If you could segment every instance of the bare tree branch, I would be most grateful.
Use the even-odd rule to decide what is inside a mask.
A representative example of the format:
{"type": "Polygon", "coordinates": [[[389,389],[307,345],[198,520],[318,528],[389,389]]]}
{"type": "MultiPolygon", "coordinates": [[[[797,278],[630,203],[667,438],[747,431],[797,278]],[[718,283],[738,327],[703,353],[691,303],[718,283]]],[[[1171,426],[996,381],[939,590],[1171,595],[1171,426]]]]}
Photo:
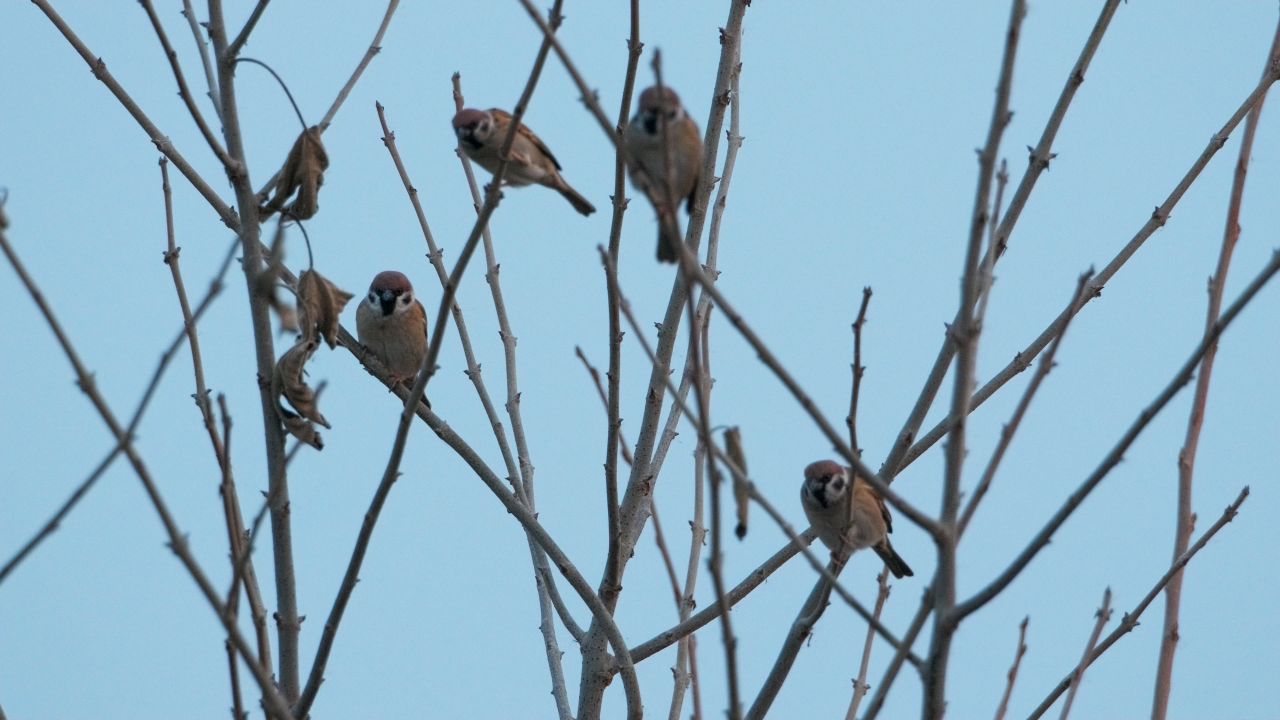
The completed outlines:
{"type": "MultiPolygon", "coordinates": [[[[1175,518],[1174,559],[1184,553],[1190,541],[1195,519],[1192,508],[1192,489],[1196,452],[1205,414],[1217,347],[1215,342],[1207,348],[1196,381],[1185,440],[1178,457],[1178,488],[1175,518]]],[[[1249,162],[1257,126],[1265,100],[1265,93],[1253,107],[1247,116],[1236,165],[1226,219],[1226,226],[1217,265],[1209,285],[1205,328],[1207,332],[1217,320],[1233,252],[1240,232],[1239,219],[1249,162]]],[[[1179,637],[1180,604],[1183,575],[1179,573],[1173,577],[1166,589],[1163,637],[1157,663],[1152,715],[1152,720],[1164,720],[1168,713],[1168,703],[1172,688],[1173,665],[1179,637]]],[[[1278,24],[1264,71],[1264,78],[1280,60],[1280,26],[1278,24]]]]}
{"type": "MultiPolygon", "coordinates": [[[[234,60],[226,54],[227,42],[221,0],[209,0],[209,31],[219,77],[224,139],[233,163],[226,168],[241,214],[240,234],[258,378],[271,378],[275,362],[274,339],[267,300],[258,289],[257,277],[263,268],[256,197],[251,185],[240,125],[235,87],[234,60]]],[[[276,400],[269,384],[259,382],[259,393],[266,453],[269,495],[274,501],[271,507],[272,544],[277,608],[275,614],[278,636],[279,683],[282,694],[290,703],[297,700],[299,689],[299,639],[301,620],[298,611],[287,476],[284,460],[284,432],[276,412],[276,400]]]]}
{"type": "Polygon", "coordinates": [[[207,88],[207,96],[213,106],[216,115],[220,121],[222,115],[217,81],[210,56],[209,46],[201,30],[200,23],[197,18],[191,0],[182,0],[183,6],[181,13],[187,22],[195,43],[205,76],[207,88]]]}
{"type": "MultiPolygon", "coordinates": [[[[1031,151],[1028,168],[1022,177],[996,234],[998,248],[1006,243],[1036,182],[1054,156],[1051,151],[1053,142],[1078,88],[1083,84],[1086,72],[1121,0],[1106,0],[1093,29],[1086,41],[1049,118],[1036,148],[1031,151]]],[[[951,361],[954,348],[948,336],[944,341],[934,365],[917,400],[880,471],[887,480],[892,481],[911,458],[908,450],[916,449],[913,443],[941,385],[951,361]]],[[[979,399],[971,402],[971,410],[982,403],[979,399]]]]}
{"type": "Polygon", "coordinates": [[[1102,630],[1108,622],[1112,612],[1111,607],[1112,594],[1109,586],[1104,593],[1102,605],[1096,613],[1097,620],[1091,633],[1081,660],[1072,676],[1071,686],[1064,704],[1060,720],[1067,720],[1074,698],[1089,662],[1090,657],[1096,646],[1102,630]]]}
{"type": "MultiPolygon", "coordinates": [[[[857,676],[853,682],[854,690],[849,707],[845,716],[845,720],[856,720],[858,707],[869,688],[866,681],[875,634],[873,626],[868,625],[868,630],[866,634],[857,676]]],[[[888,583],[889,572],[887,567],[882,569],[877,578],[878,584],[878,590],[872,616],[879,620],[885,603],[890,593],[890,587],[888,583]]],[[[864,294],[864,298],[869,298],[869,294],[864,294]]]]}
{"type": "Polygon", "coordinates": [[[924,716],[941,719],[946,708],[946,687],[951,645],[957,625],[949,621],[955,605],[958,574],[956,553],[963,467],[967,449],[967,419],[976,372],[978,344],[982,329],[980,317],[975,314],[982,289],[982,249],[984,232],[989,224],[990,194],[994,179],[1001,140],[1012,115],[1009,109],[1011,88],[1022,22],[1026,14],[1025,0],[1012,0],[1004,51],[987,138],[979,157],[979,174],[961,280],[961,293],[955,321],[949,331],[956,355],[951,415],[954,419],[946,446],[941,508],[938,517],[942,532],[934,536],[938,559],[932,584],[935,620],[924,679],[924,716]]]}
{"type": "Polygon", "coordinates": [[[388,5],[381,22],[369,47],[354,71],[318,124],[322,132],[328,128],[345,100],[376,54],[381,51],[381,43],[399,3],[399,0],[389,0],[388,5]]]}
{"type": "MultiPolygon", "coordinates": [[[[49,536],[58,529],[63,521],[111,465],[123,452],[123,442],[117,442],[116,446],[112,449],[32,538],[0,568],[0,584],[49,536]]],[[[147,385],[126,427],[124,437],[131,441],[168,366],[182,346],[187,334],[185,327],[180,329],[162,354],[157,367],[147,385]]],[[[203,299],[198,303],[190,321],[193,325],[199,321],[213,301],[223,290],[223,279],[231,264],[238,242],[232,242],[203,299]]]]}
{"type": "Polygon", "coordinates": [[[4,230],[0,227],[0,247],[52,331],[75,372],[78,384],[102,419],[128,459],[166,531],[169,547],[189,573],[251,669],[263,693],[263,701],[269,713],[279,720],[291,720],[287,705],[269,676],[263,672],[246,641],[227,612],[211,583],[191,553],[184,534],[180,531],[145,464],[133,445],[131,437],[121,425],[97,389],[93,374],[89,372],[39,289],[10,245],[4,230]]]}
{"type": "Polygon", "coordinates": [[[227,52],[227,57],[233,59],[239,57],[240,52],[247,42],[250,35],[256,27],[270,0],[258,0],[255,6],[245,24],[229,46],[227,52]]]}
{"type": "MultiPolygon", "coordinates": [[[[45,14],[89,66],[95,78],[102,82],[146,133],[158,150],[167,157],[200,194],[209,202],[226,226],[234,230],[238,229],[240,220],[235,211],[228,206],[183,157],[166,135],[157,128],[107,69],[106,64],[100,57],[95,56],[50,5],[47,0],[31,0],[45,14]]],[[[227,172],[232,172],[235,167],[229,167],[227,172]]]]}
{"type": "Polygon", "coordinates": [[[1280,251],[1273,251],[1272,258],[1211,327],[1187,360],[1153,402],[1143,410],[1100,464],[1070,496],[1022,552],[990,583],[955,608],[953,622],[957,623],[987,603],[1018,576],[1090,493],[1120,461],[1130,445],[1151,421],[1190,380],[1209,345],[1213,344],[1244,308],[1280,269],[1280,251]]]}
{"type": "MultiPolygon", "coordinates": [[[[1086,303],[1099,296],[1102,289],[1157,229],[1165,224],[1174,208],[1238,125],[1265,95],[1271,84],[1280,78],[1280,65],[1272,65],[1263,80],[1246,98],[1218,132],[1211,137],[1205,149],[1161,205],[1157,207],[1135,236],[1092,279],[1085,297],[1086,303]]],[[[970,403],[970,411],[977,408],[1014,376],[1028,368],[1031,362],[1052,340],[1063,315],[1059,315],[1025,348],[1017,354],[1011,362],[974,393],[970,403]]],[[[912,445],[902,459],[898,471],[915,460],[949,431],[953,418],[948,416],[912,445]]],[[[1075,308],[1078,313],[1082,305],[1075,308]]]]}
{"type": "MultiPolygon", "coordinates": [[[[1054,367],[1054,360],[1066,330],[1066,325],[1073,316],[1069,314],[1063,316],[1064,325],[1056,332],[1054,340],[1045,354],[1040,358],[1040,362],[1009,421],[1002,428],[1000,438],[984,471],[959,519],[957,533],[957,539],[963,535],[979,504],[987,492],[1001,461],[1042,382],[1054,367]]],[[[1069,309],[1081,301],[1081,295],[1093,274],[1091,270],[1079,276],[1071,298],[1068,304],[1069,309]]]]}
{"type": "Polygon", "coordinates": [[[1030,616],[1025,616],[1019,627],[1019,638],[1014,660],[1007,674],[1006,687],[995,715],[995,720],[1004,720],[1015,682],[1020,664],[1027,650],[1026,639],[1026,632],[1030,616]]]}

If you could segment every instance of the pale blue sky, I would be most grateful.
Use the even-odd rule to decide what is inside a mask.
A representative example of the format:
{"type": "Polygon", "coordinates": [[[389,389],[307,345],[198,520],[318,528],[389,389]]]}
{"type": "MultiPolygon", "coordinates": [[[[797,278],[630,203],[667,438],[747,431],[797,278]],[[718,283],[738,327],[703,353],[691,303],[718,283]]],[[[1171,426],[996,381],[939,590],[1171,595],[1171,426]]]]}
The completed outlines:
{"type": "MultiPolygon", "coordinates": [[[[959,270],[1007,19],[1007,3],[756,2],[747,14],[742,54],[742,147],[723,225],[720,286],[833,421],[847,412],[852,319],[864,284],[875,289],[865,336],[860,441],[876,468],[914,401],[957,303],[959,270]]],[[[1145,221],[1257,82],[1276,25],[1276,4],[1179,2],[1122,4],[1055,143],[1057,158],[1039,183],[1000,264],[978,362],[980,381],[1000,369],[1060,311],[1080,271],[1105,264],[1145,221]]],[[[181,319],[162,254],[165,242],[157,151],[34,5],[0,6],[0,186],[10,189],[8,237],[42,287],[118,415],[130,413],[181,319]]],[[[432,433],[417,425],[337,641],[313,717],[554,717],[528,555],[518,524],[432,433]]],[[[0,702],[9,718],[225,718],[230,703],[222,631],[177,561],[132,471],[118,463],[47,543],[0,587],[0,702]]],[[[474,216],[453,148],[449,75],[460,70],[469,105],[510,106],[520,94],[540,37],[517,2],[401,6],[374,61],[324,138],[332,162],[310,230],[318,268],[357,296],[382,269],[406,271],[433,315],[440,296],[412,210],[382,143],[373,101],[382,102],[447,261],[455,258],[474,216]]],[[[1092,469],[1198,342],[1239,140],[1237,132],[1158,232],[1074,322],[1057,360],[960,552],[960,595],[985,585],[1092,469]]],[[[585,220],[545,189],[510,190],[492,222],[518,354],[541,519],[593,584],[604,564],[603,412],[573,346],[603,367],[608,353],[603,277],[595,247],[607,240],[614,155],[560,64],[550,60],[525,119],[559,156],[566,177],[602,211],[585,220]]],[[[1245,484],[1254,491],[1241,513],[1190,566],[1170,718],[1275,718],[1274,671],[1280,664],[1277,462],[1277,289],[1268,288],[1224,336],[1198,458],[1194,506],[1205,529],[1245,484]]],[[[1177,454],[1186,426],[1189,390],[1172,403],[1013,586],[963,625],[953,654],[949,718],[989,717],[998,703],[1023,615],[1032,619],[1010,717],[1025,716],[1079,659],[1104,588],[1111,586],[1119,620],[1163,573],[1171,554],[1177,454]]],[[[26,540],[113,445],[15,274],[0,270],[8,349],[0,354],[1,560],[26,540]]],[[[399,405],[345,353],[319,352],[310,377],[325,380],[326,450],[300,455],[290,478],[305,673],[392,441],[399,405]]],[[[803,466],[834,451],[719,315],[713,327],[714,423],[741,425],[754,479],[795,526],[805,525],[796,494],[803,466]]],[[[229,577],[215,466],[194,405],[188,354],[175,361],[139,433],[139,446],[197,556],[221,588],[229,577]]],[[[319,120],[375,33],[382,6],[275,0],[244,51],[282,73],[310,123],[319,120]]],[[[58,8],[140,105],[225,198],[232,194],[187,115],[146,17],[136,3],[77,3],[58,8]]],[[[1016,183],[1101,4],[1032,2],[1024,27],[1003,154],[1016,183]]],[[[239,494],[251,515],[266,484],[244,280],[234,266],[226,290],[200,325],[209,385],[229,398],[239,494]]],[[[641,12],[645,49],[663,49],[666,80],[705,124],[727,2],[651,2],[641,12]]],[[[843,717],[866,626],[838,605],[822,619],[775,704],[774,717],[843,717]]],[[[1149,714],[1162,611],[1161,601],[1088,674],[1073,707],[1076,718],[1130,718],[1149,714]]],[[[795,560],[734,609],[742,685],[750,702],[815,575],[795,560]]],[[[1280,110],[1269,106],[1258,132],[1227,297],[1232,299],[1277,247],[1280,110]]],[[[570,2],[561,37],[612,117],[617,111],[625,62],[626,3],[570,2]]],[[[271,77],[245,65],[237,82],[255,186],[278,168],[299,127],[271,77]]],[[[639,200],[627,215],[620,279],[642,323],[660,320],[674,271],[652,261],[656,222],[639,200]]],[[[673,624],[676,609],[648,531],[627,574],[617,620],[632,646],[673,624]]],[[[198,297],[231,238],[204,201],[174,172],[177,230],[188,291],[198,297]]],[[[431,391],[434,407],[496,467],[502,465],[451,329],[431,391]]],[[[694,430],[684,426],[656,490],[678,565],[687,551],[694,430]]],[[[458,294],[491,390],[501,402],[502,355],[482,268],[474,266],[458,294]]],[[[885,622],[903,630],[934,568],[932,544],[901,517],[893,541],[917,575],[895,583],[885,622]]],[[[966,487],[971,488],[1029,376],[1020,377],[972,417],[966,487]]],[[[727,542],[726,576],[734,583],[782,545],[784,535],[757,512],[747,540],[727,542]]],[[[939,446],[902,474],[894,489],[934,513],[943,468],[939,446]]],[[[718,718],[726,700],[718,626],[699,634],[705,714],[718,718]]],[[[635,441],[648,374],[639,346],[629,339],[624,360],[624,433],[635,441]]],[[[639,666],[648,715],[666,716],[674,648],[639,666]]],[[[157,3],[193,87],[204,87],[178,2],[157,3]]],[[[870,554],[854,558],[843,582],[870,604],[879,565],[870,554]]],[[[882,717],[917,716],[919,681],[902,677],[882,717]]],[[[571,699],[577,697],[577,650],[561,630],[571,699]]],[[[271,605],[270,554],[265,538],[255,558],[271,605]]],[[[624,711],[618,682],[606,697],[607,718],[624,711]]],[[[877,644],[870,680],[877,683],[889,649],[877,644]]],[[[286,261],[301,268],[306,255],[295,236],[286,261]]],[[[253,4],[227,3],[235,28],[253,4]]],[[[709,578],[700,578],[699,607],[712,602],[709,578]]]]}

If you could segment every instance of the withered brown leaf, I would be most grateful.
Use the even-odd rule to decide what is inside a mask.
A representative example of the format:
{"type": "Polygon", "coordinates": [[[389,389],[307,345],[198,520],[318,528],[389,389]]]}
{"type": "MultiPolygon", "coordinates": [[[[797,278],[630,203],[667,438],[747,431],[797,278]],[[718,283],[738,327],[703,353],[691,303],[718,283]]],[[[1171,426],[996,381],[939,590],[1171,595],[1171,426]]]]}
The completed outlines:
{"type": "Polygon", "coordinates": [[[283,425],[288,432],[302,442],[312,446],[318,450],[323,450],[324,445],[323,440],[313,423],[306,419],[281,407],[277,406],[277,411],[283,425]]]}
{"type": "Polygon", "coordinates": [[[318,209],[318,191],[323,182],[323,174],[330,164],[321,139],[321,132],[318,126],[313,126],[300,133],[276,179],[274,196],[259,210],[259,219],[264,220],[283,208],[287,200],[296,192],[297,196],[287,211],[293,218],[306,220],[314,216],[318,209]]]}
{"type": "Polygon", "coordinates": [[[332,349],[336,347],[338,330],[340,324],[339,317],[345,306],[354,296],[338,287],[314,270],[306,270],[299,277],[297,294],[302,334],[304,339],[316,339],[318,333],[332,349]]]}
{"type": "MultiPolygon", "coordinates": [[[[305,365],[318,347],[319,340],[302,338],[279,358],[273,372],[272,383],[272,390],[281,419],[288,426],[289,422],[287,416],[292,413],[278,404],[281,396],[304,418],[329,429],[329,423],[317,409],[315,392],[306,384],[303,376],[305,365]]],[[[291,431],[297,436],[298,432],[291,431]]]]}
{"type": "MultiPolygon", "coordinates": [[[[733,488],[738,522],[735,531],[736,535],[740,539],[744,538],[747,532],[747,528],[749,504],[749,488],[746,482],[741,479],[735,474],[733,478],[733,488]]],[[[745,475],[747,471],[747,464],[744,451],[742,447],[739,427],[735,426],[725,430],[725,438],[727,453],[729,457],[745,475]]]]}

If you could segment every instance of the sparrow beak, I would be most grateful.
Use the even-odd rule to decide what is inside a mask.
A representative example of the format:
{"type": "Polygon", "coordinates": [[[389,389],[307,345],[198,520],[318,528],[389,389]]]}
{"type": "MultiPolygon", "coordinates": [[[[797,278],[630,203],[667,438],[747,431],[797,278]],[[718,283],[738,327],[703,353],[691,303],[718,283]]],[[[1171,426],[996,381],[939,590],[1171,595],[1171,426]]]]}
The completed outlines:
{"type": "Polygon", "coordinates": [[[392,315],[396,304],[396,295],[389,291],[384,291],[379,294],[380,307],[383,315],[388,316],[392,315]]]}

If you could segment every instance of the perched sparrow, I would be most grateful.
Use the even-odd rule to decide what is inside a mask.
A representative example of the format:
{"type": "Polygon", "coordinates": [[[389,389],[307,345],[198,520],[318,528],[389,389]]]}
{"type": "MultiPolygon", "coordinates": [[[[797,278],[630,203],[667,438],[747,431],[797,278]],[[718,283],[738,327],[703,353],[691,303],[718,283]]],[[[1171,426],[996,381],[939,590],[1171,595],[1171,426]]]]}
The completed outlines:
{"type": "Polygon", "coordinates": [[[914,575],[911,569],[892,547],[888,535],[892,532],[891,517],[883,501],[870,486],[853,474],[852,470],[829,459],[809,464],[804,471],[801,499],[807,517],[824,544],[834,552],[844,551],[849,553],[869,546],[881,557],[894,576],[899,578],[914,575]]]}
{"type": "MultiPolygon", "coordinates": [[[[517,129],[504,177],[506,183],[516,187],[534,183],[551,188],[561,193],[580,214],[589,215],[595,211],[594,206],[568,184],[560,174],[561,166],[544,142],[522,123],[517,129]]],[[[451,121],[460,146],[469,157],[491,173],[495,172],[500,162],[499,154],[510,128],[512,117],[508,112],[495,108],[486,111],[468,108],[458,112],[451,121]]]]}
{"type": "Polygon", "coordinates": [[[703,154],[702,138],[697,124],[686,113],[677,94],[671,88],[652,86],[641,93],[637,112],[628,125],[626,137],[627,150],[630,155],[630,176],[633,184],[648,197],[657,212],[659,225],[657,256],[661,262],[676,262],[683,237],[677,217],[677,208],[683,200],[691,212],[703,154]]]}
{"type": "Polygon", "coordinates": [[[380,360],[395,382],[412,383],[423,363],[427,350],[427,317],[422,304],[415,299],[411,283],[405,275],[396,271],[384,271],[374,277],[366,297],[359,305],[356,316],[358,340],[380,360]]]}

